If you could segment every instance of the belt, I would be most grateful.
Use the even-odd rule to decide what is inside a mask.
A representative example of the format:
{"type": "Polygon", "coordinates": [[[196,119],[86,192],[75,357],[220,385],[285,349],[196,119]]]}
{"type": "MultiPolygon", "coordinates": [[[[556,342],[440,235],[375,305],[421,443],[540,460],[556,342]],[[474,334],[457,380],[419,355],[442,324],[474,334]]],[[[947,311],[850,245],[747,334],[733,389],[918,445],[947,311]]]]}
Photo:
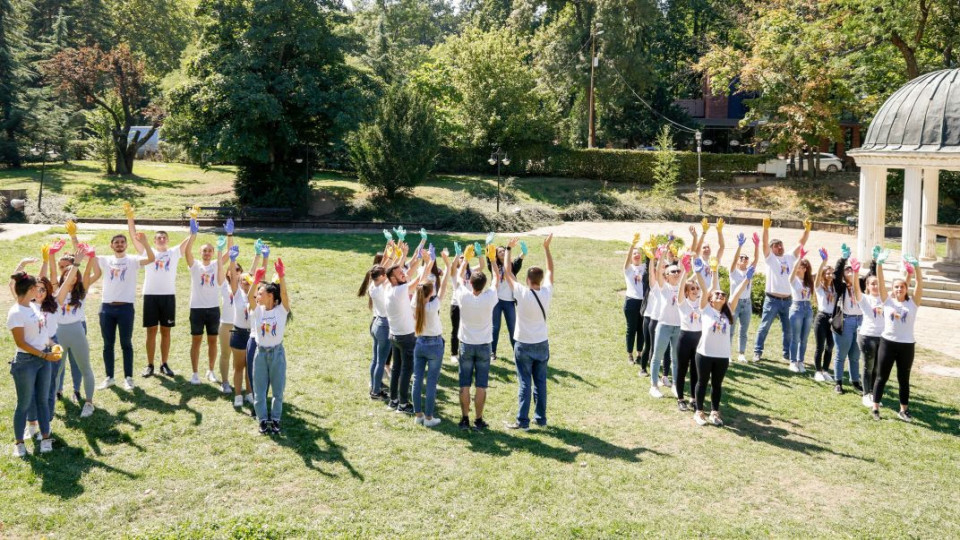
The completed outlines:
{"type": "Polygon", "coordinates": [[[766,296],[772,298],[772,299],[783,300],[790,299],[790,295],[777,295],[770,293],[765,293],[766,296]]]}
{"type": "Polygon", "coordinates": [[[126,305],[130,305],[133,303],[125,302],[110,302],[109,305],[114,306],[121,306],[126,305]]]}

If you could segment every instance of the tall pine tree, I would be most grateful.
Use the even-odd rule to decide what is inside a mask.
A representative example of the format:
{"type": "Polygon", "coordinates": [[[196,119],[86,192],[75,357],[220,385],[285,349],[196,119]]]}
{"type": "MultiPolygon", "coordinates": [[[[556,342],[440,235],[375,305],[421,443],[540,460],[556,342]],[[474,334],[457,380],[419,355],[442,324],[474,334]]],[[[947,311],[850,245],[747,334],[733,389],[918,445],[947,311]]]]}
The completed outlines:
{"type": "Polygon", "coordinates": [[[25,102],[26,84],[30,74],[23,61],[28,45],[24,30],[24,23],[22,15],[30,9],[30,5],[24,0],[0,0],[0,162],[19,169],[21,162],[19,144],[25,130],[25,124],[29,110],[25,102]]]}

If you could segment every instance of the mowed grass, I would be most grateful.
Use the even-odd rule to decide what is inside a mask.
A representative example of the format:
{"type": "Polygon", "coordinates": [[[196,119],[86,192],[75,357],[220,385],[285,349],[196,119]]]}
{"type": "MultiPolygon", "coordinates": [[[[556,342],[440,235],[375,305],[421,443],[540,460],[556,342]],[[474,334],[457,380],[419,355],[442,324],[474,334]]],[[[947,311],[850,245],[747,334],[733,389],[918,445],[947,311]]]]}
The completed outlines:
{"type": "MultiPolygon", "coordinates": [[[[8,537],[329,537],[672,537],[959,537],[955,502],[960,494],[958,380],[925,375],[920,368],[929,363],[960,367],[960,362],[921,348],[913,369],[912,426],[894,419],[895,382],[884,397],[883,422],[874,423],[854,393],[836,396],[831,387],[788,372],[778,360],[730,367],[723,397],[724,428],[700,427],[669,398],[653,400],[623,351],[622,279],[620,271],[625,244],[556,238],[557,288],[550,319],[549,428],[513,433],[501,427],[516,414],[516,382],[511,360],[498,360],[493,367],[486,417],[494,429],[487,433],[459,432],[455,366],[445,359],[438,397],[440,427],[427,430],[366,397],[371,339],[366,301],[354,296],[361,278],[382,238],[377,235],[279,235],[266,238],[286,263],[295,318],[287,332],[288,379],[282,438],[260,437],[252,418],[240,413],[211,385],[188,385],[187,273],[182,269],[172,363],[177,379],[138,377],[145,363],[142,328],[135,331],[137,389],[97,391],[94,417],[80,421],[77,405],[60,401],[52,428],[58,441],[52,454],[10,458],[14,393],[10,376],[0,377],[0,478],[0,532],[8,537]]],[[[1,245],[0,266],[12,270],[20,257],[35,253],[44,236],[37,235],[1,245]]],[[[95,373],[102,378],[96,288],[88,312],[95,373]]],[[[768,338],[767,357],[779,358],[781,332],[775,328],[768,338]]],[[[539,241],[530,238],[530,265],[543,261],[539,241]]],[[[89,239],[103,251],[111,233],[99,232],[89,239]]],[[[242,261],[248,260],[253,237],[241,237],[242,261]]],[[[13,354],[11,335],[2,333],[0,349],[13,354]]],[[[452,237],[430,237],[438,245],[452,245],[452,237]]]]}

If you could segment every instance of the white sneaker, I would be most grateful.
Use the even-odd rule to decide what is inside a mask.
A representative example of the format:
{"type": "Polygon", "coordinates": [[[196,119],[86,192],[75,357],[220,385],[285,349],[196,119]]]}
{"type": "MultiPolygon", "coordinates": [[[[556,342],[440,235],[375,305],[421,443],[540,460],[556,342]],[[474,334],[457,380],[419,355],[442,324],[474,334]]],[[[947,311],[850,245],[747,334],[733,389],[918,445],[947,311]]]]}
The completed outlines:
{"type": "Polygon", "coordinates": [[[814,380],[818,382],[824,382],[827,380],[826,379],[823,372],[818,370],[814,376],[814,380]]]}
{"type": "Polygon", "coordinates": [[[233,393],[233,389],[229,383],[225,382],[223,382],[221,386],[222,393],[226,394],[230,394],[233,393]]]}
{"type": "Polygon", "coordinates": [[[805,373],[806,371],[804,363],[800,362],[798,362],[797,365],[798,368],[800,373],[805,373]]]}
{"type": "Polygon", "coordinates": [[[649,392],[650,396],[651,396],[658,399],[663,397],[663,395],[659,390],[658,388],[651,386],[649,392]]]}
{"type": "Polygon", "coordinates": [[[106,377],[97,388],[101,390],[107,389],[115,384],[114,378],[112,377],[106,377]]]}
{"type": "Polygon", "coordinates": [[[710,415],[709,418],[710,422],[714,425],[718,427],[722,427],[724,425],[723,424],[722,420],[717,412],[713,411],[710,415]]]}
{"type": "Polygon", "coordinates": [[[206,374],[206,377],[209,382],[218,384],[221,382],[217,377],[212,370],[208,370],[206,374]]]}
{"type": "Polygon", "coordinates": [[[457,364],[459,360],[458,357],[458,355],[453,355],[450,357],[451,363],[457,364]]]}
{"type": "Polygon", "coordinates": [[[134,389],[134,381],[132,377],[126,377],[124,381],[124,389],[129,391],[134,389]]]}
{"type": "Polygon", "coordinates": [[[23,436],[23,440],[29,440],[35,437],[40,438],[39,427],[37,423],[32,423],[28,422],[25,428],[23,436]]]}
{"type": "Polygon", "coordinates": [[[47,453],[52,452],[53,448],[52,446],[53,442],[52,438],[41,439],[40,449],[40,453],[47,453]]]}
{"type": "Polygon", "coordinates": [[[791,362],[789,368],[787,369],[792,372],[799,373],[800,371],[796,362],[791,362]]]}
{"type": "Polygon", "coordinates": [[[872,408],[873,404],[873,398],[872,394],[869,394],[869,393],[862,396],[862,402],[865,407],[872,408]]]}
{"type": "Polygon", "coordinates": [[[252,405],[254,404],[254,396],[252,392],[247,394],[245,398],[246,402],[252,405]]]}
{"type": "Polygon", "coordinates": [[[663,386],[667,387],[671,387],[674,385],[673,384],[669,377],[665,376],[661,376],[660,380],[660,384],[663,386]]]}
{"type": "Polygon", "coordinates": [[[244,402],[243,396],[237,394],[234,398],[233,404],[235,408],[239,408],[243,406],[243,402],[244,402]]]}
{"type": "Polygon", "coordinates": [[[414,417],[415,425],[424,425],[425,421],[425,417],[423,416],[416,416],[414,417]]]}
{"type": "Polygon", "coordinates": [[[27,455],[27,451],[24,443],[15,443],[14,445],[13,456],[19,458],[25,457],[27,455]]]}
{"type": "Polygon", "coordinates": [[[826,382],[834,382],[834,379],[832,375],[827,371],[823,371],[823,375],[826,382]]]}
{"type": "Polygon", "coordinates": [[[702,411],[698,411],[694,413],[693,417],[696,423],[700,426],[704,426],[708,423],[707,419],[705,415],[702,411]]]}
{"type": "Polygon", "coordinates": [[[194,372],[190,380],[190,383],[194,385],[198,385],[202,383],[201,382],[199,378],[198,373],[194,372]]]}
{"type": "Polygon", "coordinates": [[[761,361],[761,354],[759,353],[754,353],[752,360],[752,361],[756,363],[761,361]]]}
{"type": "Polygon", "coordinates": [[[90,417],[93,413],[95,409],[94,405],[92,403],[86,402],[83,407],[80,416],[81,418],[85,418],[90,417]]]}
{"type": "Polygon", "coordinates": [[[674,397],[679,399],[679,396],[676,387],[671,387],[671,392],[674,397]]]}
{"type": "Polygon", "coordinates": [[[737,358],[738,362],[743,363],[747,363],[747,360],[744,354],[742,353],[740,353],[737,358]]]}
{"type": "Polygon", "coordinates": [[[424,426],[430,428],[434,427],[440,424],[442,419],[438,418],[434,417],[434,418],[426,420],[423,423],[424,426]]]}

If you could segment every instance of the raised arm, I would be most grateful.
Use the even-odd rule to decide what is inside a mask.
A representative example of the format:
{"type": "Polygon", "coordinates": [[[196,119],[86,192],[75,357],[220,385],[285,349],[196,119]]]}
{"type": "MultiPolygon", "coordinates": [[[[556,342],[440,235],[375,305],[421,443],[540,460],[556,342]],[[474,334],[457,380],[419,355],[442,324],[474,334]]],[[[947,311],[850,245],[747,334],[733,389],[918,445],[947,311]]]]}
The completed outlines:
{"type": "Polygon", "coordinates": [[[191,218],[190,223],[191,231],[185,242],[186,242],[182,252],[187,266],[190,269],[193,265],[195,260],[192,251],[198,232],[197,224],[195,219],[191,218]]]}
{"type": "Polygon", "coordinates": [[[46,244],[41,247],[41,265],[38,277],[41,278],[47,277],[48,273],[48,267],[50,259],[52,258],[49,252],[50,246],[46,244]]]}
{"type": "Polygon", "coordinates": [[[555,277],[554,264],[550,247],[551,245],[553,235],[551,232],[543,243],[544,252],[545,250],[547,276],[545,278],[550,286],[555,283],[555,277]]]}
{"type": "MultiPolygon", "coordinates": [[[[690,225],[688,230],[691,234],[692,238],[690,246],[690,250],[699,256],[700,249],[702,245],[703,237],[700,237],[700,241],[698,243],[698,237],[696,229],[694,225],[690,225]]],[[[703,236],[705,237],[705,233],[703,236]]]]}
{"type": "Polygon", "coordinates": [[[812,226],[812,222],[809,218],[803,221],[804,231],[798,244],[793,251],[794,256],[798,258],[800,257],[800,252],[803,247],[807,242],[809,238],[812,226]]]}
{"type": "MultiPolygon", "coordinates": [[[[827,263],[827,258],[822,256],[822,261],[818,268],[814,281],[815,288],[818,288],[822,287],[823,283],[822,277],[823,271],[826,267],[827,263]]],[[[821,253],[825,255],[826,252],[821,248],[821,253]]]]}
{"type": "Polygon", "coordinates": [[[703,278],[699,272],[694,272],[693,274],[701,290],[700,305],[700,309],[704,309],[709,302],[709,294],[706,289],[706,285],[703,278]]]}
{"type": "MultiPolygon", "coordinates": [[[[28,257],[21,260],[13,274],[19,273],[25,270],[25,268],[29,265],[37,262],[37,259],[32,257],[28,257]]],[[[9,289],[12,297],[15,299],[17,298],[15,291],[15,282],[12,277],[9,281],[9,289]]]]}
{"type": "MultiPolygon", "coordinates": [[[[729,272],[732,273],[736,269],[742,249],[743,245],[744,244],[740,243],[739,244],[736,250],[732,261],[729,267],[729,272]]],[[[720,259],[718,256],[718,260],[720,259]]],[[[742,237],[742,232],[741,235],[742,237]]],[[[739,242],[739,238],[738,241],[739,242]]]]}
{"type": "Polygon", "coordinates": [[[717,231],[718,239],[718,249],[716,255],[715,255],[718,261],[722,261],[722,257],[725,249],[724,237],[722,232],[725,221],[721,218],[718,218],[715,227],[717,231]]]}
{"type": "Polygon", "coordinates": [[[99,261],[96,256],[92,251],[87,254],[88,259],[87,268],[84,275],[85,285],[88,289],[93,284],[102,276],[102,269],[100,268],[99,261]]]}
{"type": "Polygon", "coordinates": [[[73,289],[73,285],[76,279],[77,279],[78,265],[75,264],[70,266],[70,268],[65,275],[63,282],[55,293],[57,304],[63,305],[67,294],[73,289]]]}
{"type": "Polygon", "coordinates": [[[636,247],[640,237],[639,233],[635,233],[633,240],[630,247],[627,251],[626,257],[624,263],[623,269],[626,270],[629,268],[632,258],[632,256],[636,247]]]}
{"type": "MultiPolygon", "coordinates": [[[[504,264],[505,266],[503,274],[505,279],[509,285],[511,289],[515,286],[516,282],[515,276],[513,274],[512,263],[509,252],[504,254],[504,264]]],[[[516,236],[510,239],[508,245],[510,249],[516,246],[519,240],[516,236]]],[[[496,269],[491,266],[491,273],[497,273],[496,269]]]]}
{"type": "Polygon", "coordinates": [[[441,255],[445,265],[442,280],[439,289],[438,298],[443,299],[447,289],[449,280],[454,271],[454,269],[449,258],[448,250],[446,248],[441,251],[441,255]]]}
{"type": "Polygon", "coordinates": [[[135,249],[138,254],[144,250],[145,246],[145,242],[142,242],[138,239],[135,224],[135,216],[132,208],[128,201],[123,204],[127,220],[128,232],[135,249]]]}
{"type": "MultiPolygon", "coordinates": [[[[853,281],[854,301],[858,303],[861,301],[863,295],[861,289],[858,268],[854,271],[855,275],[853,281]]],[[[881,296],[881,301],[885,298],[881,296]]]]}
{"type": "Polygon", "coordinates": [[[279,275],[280,295],[281,299],[281,303],[286,311],[289,313],[291,310],[291,306],[290,302],[286,283],[284,275],[279,275]]]}
{"type": "Polygon", "coordinates": [[[770,256],[769,237],[769,229],[773,221],[768,217],[763,219],[762,240],[762,247],[764,259],[770,256]]]}
{"type": "Polygon", "coordinates": [[[883,264],[876,264],[876,268],[875,268],[881,302],[885,301],[887,297],[887,292],[886,285],[883,273],[883,264]]]}
{"type": "Polygon", "coordinates": [[[146,258],[140,261],[140,266],[145,266],[154,262],[155,260],[155,254],[152,249],[148,242],[144,233],[138,232],[135,238],[138,239],[143,246],[145,253],[146,258]]]}
{"type": "MultiPolygon", "coordinates": [[[[919,264],[914,265],[916,280],[916,284],[914,288],[913,295],[914,300],[915,304],[919,307],[922,303],[923,287],[923,280],[919,264]]],[[[878,266],[878,273],[879,271],[879,265],[878,266]]]]}

